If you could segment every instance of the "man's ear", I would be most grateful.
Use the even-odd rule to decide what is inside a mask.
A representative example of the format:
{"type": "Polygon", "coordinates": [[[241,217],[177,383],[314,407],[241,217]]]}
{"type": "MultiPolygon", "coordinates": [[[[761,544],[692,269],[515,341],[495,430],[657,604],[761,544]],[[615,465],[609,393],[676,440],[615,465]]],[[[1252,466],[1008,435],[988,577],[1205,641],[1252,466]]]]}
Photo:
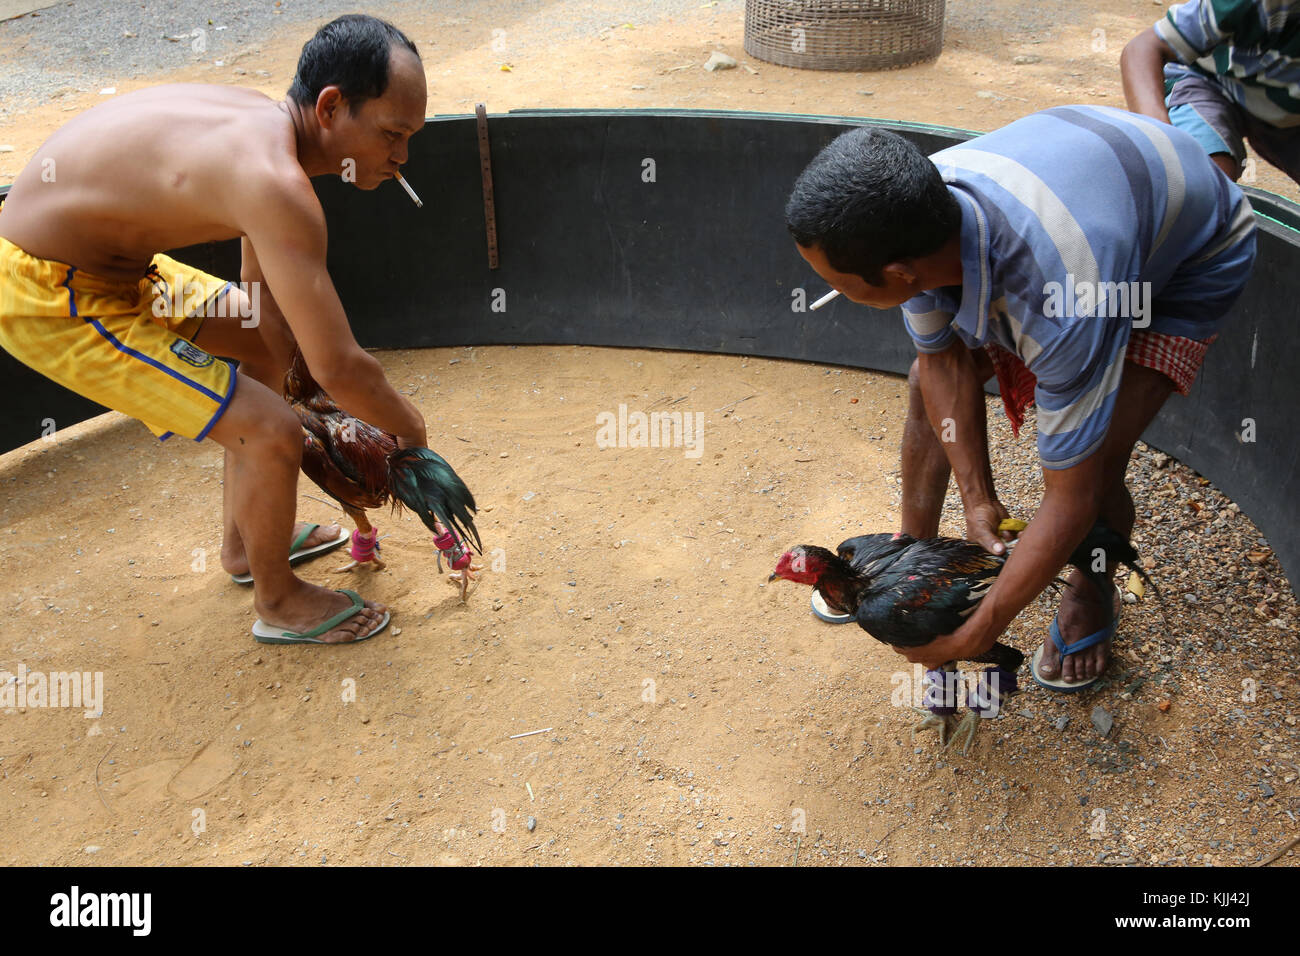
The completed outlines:
{"type": "Polygon", "coordinates": [[[907,286],[915,285],[917,278],[917,272],[912,261],[907,261],[896,261],[888,263],[882,267],[882,277],[885,284],[895,281],[907,286]]]}
{"type": "Polygon", "coordinates": [[[338,87],[333,85],[327,85],[321,90],[316,103],[315,111],[319,125],[324,129],[330,129],[340,111],[346,108],[346,102],[338,87]]]}

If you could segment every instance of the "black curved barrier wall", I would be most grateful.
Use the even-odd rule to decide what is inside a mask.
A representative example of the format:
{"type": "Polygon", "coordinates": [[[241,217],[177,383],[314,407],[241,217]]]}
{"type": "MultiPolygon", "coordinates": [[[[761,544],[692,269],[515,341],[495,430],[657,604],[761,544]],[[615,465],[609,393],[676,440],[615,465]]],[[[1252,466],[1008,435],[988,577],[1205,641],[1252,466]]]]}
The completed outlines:
{"type": "MultiPolygon", "coordinates": [[[[784,227],[783,206],[794,179],[819,148],[862,119],[702,111],[516,111],[489,118],[501,267],[489,270],[474,117],[435,117],[413,142],[405,174],[426,204],[418,210],[395,183],[368,194],[333,178],[316,181],[330,229],[329,267],[358,339],[366,347],[421,347],[498,344],[573,344],[681,349],[786,358],[904,373],[915,355],[897,310],[884,314],[837,299],[819,312],[795,311],[797,289],[811,302],[826,289],[797,254],[784,227]]],[[[1268,536],[1296,590],[1300,590],[1300,512],[1290,504],[1300,490],[1291,420],[1300,406],[1300,357],[1288,346],[1293,304],[1300,300],[1300,206],[1248,188],[1260,227],[1257,269],[1188,399],[1172,399],[1144,438],[1209,478],[1233,498],[1268,536]]],[[[67,425],[103,410],[52,384],[0,352],[6,412],[0,424],[0,451],[40,438],[44,419],[67,425]]],[[[183,261],[233,279],[238,278],[238,244],[230,241],[173,251],[183,261]]],[[[876,121],[905,135],[928,154],[976,134],[948,128],[876,121]]]]}

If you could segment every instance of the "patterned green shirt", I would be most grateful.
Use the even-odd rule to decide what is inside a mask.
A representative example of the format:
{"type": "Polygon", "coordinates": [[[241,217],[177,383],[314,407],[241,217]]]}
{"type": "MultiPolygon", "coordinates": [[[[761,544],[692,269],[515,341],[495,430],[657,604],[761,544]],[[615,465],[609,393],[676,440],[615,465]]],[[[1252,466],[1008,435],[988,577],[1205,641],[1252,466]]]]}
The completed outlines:
{"type": "Polygon", "coordinates": [[[1295,0],[1190,0],[1170,8],[1165,18],[1153,25],[1156,33],[1174,52],[1180,62],[1165,65],[1166,92],[1183,76],[1197,75],[1218,83],[1227,97],[1258,119],[1278,127],[1300,126],[1300,3],[1295,0]]]}

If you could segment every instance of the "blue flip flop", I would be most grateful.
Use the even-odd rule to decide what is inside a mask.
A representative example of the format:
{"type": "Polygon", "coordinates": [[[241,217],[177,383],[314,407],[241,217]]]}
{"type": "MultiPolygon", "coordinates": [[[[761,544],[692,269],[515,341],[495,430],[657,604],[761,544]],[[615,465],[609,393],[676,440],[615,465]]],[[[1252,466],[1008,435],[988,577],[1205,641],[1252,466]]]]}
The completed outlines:
{"type": "MultiPolygon", "coordinates": [[[[1113,639],[1119,623],[1119,615],[1117,612],[1107,626],[1077,641],[1067,644],[1061,636],[1055,615],[1049,629],[1049,635],[1062,658],[1072,655],[1100,643],[1113,639]]],[[[1063,693],[1073,693],[1086,689],[1101,679],[1101,673],[1089,680],[1077,682],[1070,682],[1042,677],[1039,670],[1044,647],[1040,645],[1035,651],[1031,659],[1031,675],[1037,684],[1051,690],[1063,693]]]]}

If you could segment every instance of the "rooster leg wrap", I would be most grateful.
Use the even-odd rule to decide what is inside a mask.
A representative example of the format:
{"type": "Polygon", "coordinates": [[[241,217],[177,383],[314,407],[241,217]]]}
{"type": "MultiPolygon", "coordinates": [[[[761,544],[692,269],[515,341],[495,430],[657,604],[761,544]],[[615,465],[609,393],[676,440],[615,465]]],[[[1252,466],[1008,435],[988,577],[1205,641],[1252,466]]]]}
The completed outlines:
{"type": "Polygon", "coordinates": [[[976,680],[966,687],[966,706],[981,718],[995,718],[1000,714],[1004,700],[1018,691],[1018,680],[1014,673],[1003,668],[995,666],[986,668],[980,672],[976,680]]]}
{"type": "Polygon", "coordinates": [[[450,530],[446,530],[435,539],[435,545],[441,553],[447,554],[449,563],[452,569],[458,571],[466,569],[472,560],[470,554],[450,530]]]}
{"type": "Polygon", "coordinates": [[[357,528],[352,534],[352,542],[349,554],[353,560],[359,564],[373,560],[380,549],[377,527],[372,526],[369,534],[364,534],[357,528]]]}
{"type": "Polygon", "coordinates": [[[923,707],[937,716],[944,717],[955,714],[957,707],[957,674],[953,664],[948,664],[938,670],[927,670],[925,676],[923,702],[923,707]]]}
{"type": "Polygon", "coordinates": [[[911,729],[913,738],[918,731],[937,730],[941,746],[947,744],[953,729],[957,707],[957,675],[954,664],[950,662],[940,669],[926,671],[921,706],[912,708],[925,718],[911,729]]]}

